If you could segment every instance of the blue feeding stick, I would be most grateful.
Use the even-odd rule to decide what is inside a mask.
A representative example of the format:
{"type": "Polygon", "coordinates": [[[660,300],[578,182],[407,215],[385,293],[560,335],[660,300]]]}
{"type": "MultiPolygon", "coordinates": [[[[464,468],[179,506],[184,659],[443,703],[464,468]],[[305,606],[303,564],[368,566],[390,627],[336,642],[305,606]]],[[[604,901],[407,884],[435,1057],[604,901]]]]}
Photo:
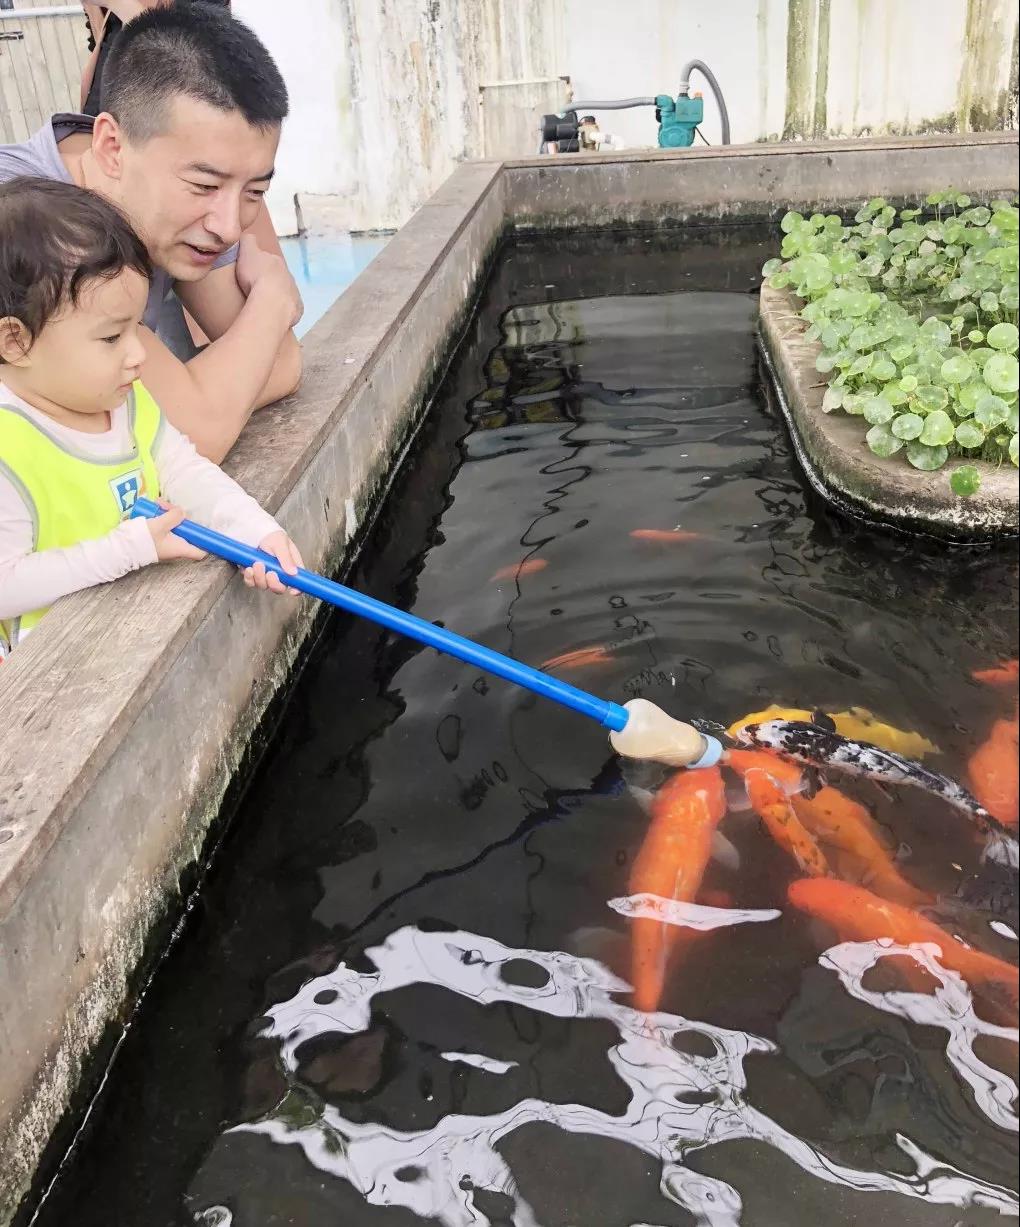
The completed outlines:
{"type": "MultiPolygon", "coordinates": [[[[646,699],[633,699],[622,705],[600,698],[434,624],[301,567],[295,576],[285,573],[276,557],[186,519],[173,530],[178,537],[203,551],[245,568],[261,562],[267,571],[275,573],[285,585],[392,630],[560,704],[591,719],[609,730],[612,748],[626,757],[656,761],[679,767],[707,767],[719,761],[723,750],[719,741],[671,717],[646,699]]],[[[156,518],[165,510],[149,499],[139,497],[131,510],[134,517],[156,518]]]]}

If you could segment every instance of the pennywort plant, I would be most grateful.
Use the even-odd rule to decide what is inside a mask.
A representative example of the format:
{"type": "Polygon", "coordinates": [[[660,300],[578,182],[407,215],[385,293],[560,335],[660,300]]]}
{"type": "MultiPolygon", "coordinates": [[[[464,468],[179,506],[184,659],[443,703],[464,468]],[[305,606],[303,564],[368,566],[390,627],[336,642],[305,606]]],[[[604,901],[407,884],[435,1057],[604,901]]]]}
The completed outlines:
{"type": "MultiPolygon", "coordinates": [[[[1018,344],[1018,210],[1008,199],[974,205],[968,196],[949,191],[928,195],[924,208],[895,209],[882,198],[872,199],[858,211],[851,226],[835,215],[788,213],[782,218],[782,257],[769,260],[761,271],[772,288],[789,288],[807,302],[799,315],[810,324],[806,337],[821,344],[816,368],[829,378],[822,409],[859,416],[867,426],[866,445],[880,457],[899,455],[919,470],[939,470],[951,456],[1018,465],[1018,344]]],[[[971,463],[954,468],[950,482],[953,492],[966,497],[980,488],[980,471],[971,463]]]]}

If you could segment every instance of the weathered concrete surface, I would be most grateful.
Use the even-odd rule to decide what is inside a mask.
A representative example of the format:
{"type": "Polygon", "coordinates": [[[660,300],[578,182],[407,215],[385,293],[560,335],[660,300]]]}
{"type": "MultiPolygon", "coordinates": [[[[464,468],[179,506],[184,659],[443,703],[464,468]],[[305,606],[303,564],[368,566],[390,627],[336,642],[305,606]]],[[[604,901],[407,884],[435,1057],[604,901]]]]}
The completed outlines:
{"type": "Polygon", "coordinates": [[[1000,468],[978,461],[953,460],[941,469],[930,473],[913,469],[902,457],[880,458],[870,451],[865,441],[867,425],[862,419],[836,412],[825,414],[821,407],[826,382],[814,367],[820,344],[805,339],[807,324],[798,315],[802,303],[791,291],[761,288],[760,338],[777,385],[777,400],[790,429],[797,454],[815,489],[843,510],[879,522],[956,541],[979,541],[1017,535],[1020,522],[1020,471],[1008,464],[1000,468]],[[973,497],[961,498],[952,493],[948,480],[954,469],[972,462],[982,473],[981,489],[973,497]]]}
{"type": "MultiPolygon", "coordinates": [[[[120,1014],[148,932],[178,901],[180,874],[197,860],[221,797],[262,710],[282,682],[312,619],[313,602],[267,599],[244,588],[226,563],[161,567],[63,601],[0,670],[0,980],[0,1223],[9,1220],[105,1026],[120,1014]]],[[[497,163],[462,167],[305,338],[305,381],[299,397],[256,418],[227,465],[235,477],[282,520],[314,567],[333,568],[381,489],[465,318],[505,216],[497,163]]]]}
{"type": "MultiPolygon", "coordinates": [[[[10,1217],[104,1030],[131,1003],[131,982],[151,929],[178,907],[181,873],[201,860],[205,837],[242,750],[273,692],[281,685],[312,617],[308,606],[249,593],[223,563],[163,567],[63,601],[0,671],[0,1067],[0,1225],[10,1217]]],[[[385,482],[471,304],[489,253],[505,226],[652,223],[698,215],[768,217],[787,207],[872,193],[912,195],[949,181],[977,190],[1002,190],[1016,181],[1014,147],[999,139],[929,142],[917,157],[907,142],[865,142],[852,146],[719,150],[532,162],[467,164],[418,212],[305,339],[306,377],[300,393],[283,407],[257,415],[227,466],[294,534],[311,566],[328,569],[340,561],[385,482]]]]}
{"type": "Polygon", "coordinates": [[[875,195],[912,200],[928,192],[962,184],[975,196],[1015,189],[1017,178],[1017,133],[979,133],[968,137],[886,138],[880,140],[718,147],[671,151],[639,151],[627,154],[549,157],[505,162],[509,213],[518,230],[637,225],[662,225],[778,216],[789,208],[836,211],[875,195]]]}

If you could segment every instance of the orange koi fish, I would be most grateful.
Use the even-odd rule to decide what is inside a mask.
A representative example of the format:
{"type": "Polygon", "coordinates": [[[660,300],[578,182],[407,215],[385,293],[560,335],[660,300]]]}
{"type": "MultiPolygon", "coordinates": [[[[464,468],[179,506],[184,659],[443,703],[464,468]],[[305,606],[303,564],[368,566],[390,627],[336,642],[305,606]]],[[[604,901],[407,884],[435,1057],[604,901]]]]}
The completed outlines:
{"type": "Polygon", "coordinates": [[[612,654],[606,646],[600,645],[571,651],[546,660],[540,667],[544,669],[550,669],[559,668],[568,670],[608,663],[613,660],[612,654]]]}
{"type": "Polygon", "coordinates": [[[524,577],[544,570],[549,564],[547,560],[539,558],[530,558],[497,570],[491,578],[491,582],[516,579],[524,577]]]}
{"type": "MultiPolygon", "coordinates": [[[[652,806],[652,821],[630,874],[629,889],[632,894],[650,893],[671,900],[694,902],[710,858],[713,832],[725,813],[725,787],[718,767],[678,771],[657,793],[652,806]]],[[[651,1012],[658,1008],[670,956],[680,932],[677,927],[649,918],[634,918],[632,922],[632,979],[634,1008],[651,1012]]]]}
{"type": "Polygon", "coordinates": [[[1017,827],[1020,814],[1020,721],[1016,712],[1012,720],[998,720],[994,723],[989,737],[975,752],[969,760],[968,775],[971,790],[984,808],[1006,826],[1017,827]]]}
{"type": "Polygon", "coordinates": [[[799,819],[822,843],[849,855],[863,866],[862,883],[883,897],[899,904],[918,907],[931,899],[899,874],[888,851],[876,833],[875,826],[867,809],[835,788],[827,786],[822,788],[811,798],[802,795],[792,798],[793,807],[799,819]]]}
{"type": "Polygon", "coordinates": [[[804,784],[804,775],[802,769],[796,764],[781,758],[776,754],[763,750],[731,749],[725,752],[723,762],[743,777],[751,770],[761,770],[773,778],[789,794],[801,791],[804,784]]]}
{"type": "Polygon", "coordinates": [[[974,679],[987,685],[1000,686],[1016,685],[1020,684],[1020,660],[1011,660],[989,669],[976,671],[971,674],[974,679]]]}
{"type": "Polygon", "coordinates": [[[643,528],[631,530],[630,535],[633,539],[653,542],[674,544],[679,543],[688,543],[700,539],[702,534],[683,530],[667,530],[643,528]]]}
{"type": "Polygon", "coordinates": [[[933,922],[908,909],[877,897],[865,889],[832,879],[800,879],[789,886],[788,899],[792,906],[831,925],[843,940],[866,941],[891,939],[899,944],[931,943],[939,947],[941,964],[962,976],[976,993],[980,993],[1004,1024],[1015,1026],[1020,1004],[1020,979],[1017,968],[995,957],[962,944],[933,922]]]}
{"type": "Polygon", "coordinates": [[[773,839],[795,859],[802,872],[818,877],[826,876],[829,872],[828,863],[813,837],[801,823],[783,786],[765,769],[755,767],[744,771],[744,781],[753,809],[761,817],[773,839]]]}

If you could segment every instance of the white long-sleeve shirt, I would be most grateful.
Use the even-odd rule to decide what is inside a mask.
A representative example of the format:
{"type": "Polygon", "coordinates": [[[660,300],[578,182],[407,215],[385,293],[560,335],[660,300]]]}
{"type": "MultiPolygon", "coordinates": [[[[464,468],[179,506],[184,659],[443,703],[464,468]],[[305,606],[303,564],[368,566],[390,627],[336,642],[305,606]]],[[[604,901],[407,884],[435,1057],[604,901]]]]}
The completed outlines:
{"type": "MultiPolygon", "coordinates": [[[[0,465],[0,620],[8,620],[50,605],[64,595],[113,580],[132,571],[158,561],[154,541],[144,519],[127,519],[105,536],[68,547],[33,553],[33,525],[30,511],[18,490],[0,465]]],[[[199,455],[187,438],[165,421],[152,453],[164,498],[184,509],[190,518],[254,547],[279,528],[277,522],[217,466],[199,455]]],[[[85,433],[55,422],[22,400],[0,382],[0,404],[15,407],[77,453],[102,461],[121,456],[133,446],[126,403],[112,412],[110,430],[99,434],[85,433]]]]}

